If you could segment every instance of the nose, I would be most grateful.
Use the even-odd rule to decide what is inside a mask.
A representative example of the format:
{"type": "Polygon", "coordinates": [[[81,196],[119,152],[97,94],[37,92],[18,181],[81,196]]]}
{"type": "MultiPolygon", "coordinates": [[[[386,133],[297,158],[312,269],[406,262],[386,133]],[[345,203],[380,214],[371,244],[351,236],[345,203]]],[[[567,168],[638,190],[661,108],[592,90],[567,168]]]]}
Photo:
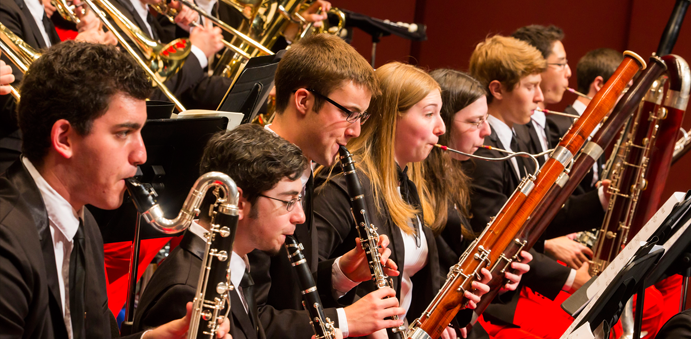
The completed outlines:
{"type": "Polygon", "coordinates": [[[537,89],[536,89],[533,101],[536,103],[543,102],[544,100],[544,96],[540,86],[537,86],[537,89]]]}
{"type": "Polygon", "coordinates": [[[358,119],[352,123],[346,128],[345,135],[346,139],[354,138],[359,136],[361,132],[361,127],[360,120],[358,119]]]}
{"type": "Polygon", "coordinates": [[[132,165],[137,166],[145,163],[147,159],[147,155],[145,146],[142,138],[141,133],[137,132],[137,136],[134,142],[133,148],[130,154],[129,161],[132,165]]]}
{"type": "Polygon", "coordinates": [[[290,222],[294,225],[302,224],[306,222],[306,217],[302,206],[302,202],[300,202],[291,212],[290,222]]]}
{"type": "Polygon", "coordinates": [[[571,77],[572,76],[572,72],[569,65],[568,66],[568,62],[565,66],[565,76],[567,79],[571,77]]]}
{"type": "Polygon", "coordinates": [[[483,139],[491,134],[491,129],[489,123],[485,120],[482,125],[480,131],[480,137],[483,138],[483,139]]]}
{"type": "Polygon", "coordinates": [[[446,132],[446,128],[444,123],[440,115],[437,115],[437,117],[433,131],[433,132],[436,136],[440,136],[444,134],[446,132]]]}

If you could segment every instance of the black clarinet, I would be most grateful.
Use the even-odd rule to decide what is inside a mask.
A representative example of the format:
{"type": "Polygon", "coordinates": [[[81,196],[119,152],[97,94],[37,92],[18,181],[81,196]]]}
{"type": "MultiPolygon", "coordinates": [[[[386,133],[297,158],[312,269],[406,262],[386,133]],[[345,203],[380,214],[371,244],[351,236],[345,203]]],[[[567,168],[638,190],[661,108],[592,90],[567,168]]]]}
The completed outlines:
{"type": "Polygon", "coordinates": [[[310,316],[310,323],[315,333],[317,339],[331,339],[335,338],[335,329],[331,320],[325,316],[322,304],[310,269],[302,252],[303,246],[292,236],[287,236],[284,245],[288,253],[288,257],[298,276],[301,291],[303,298],[303,306],[308,312],[310,316]]]}
{"type": "MultiPolygon", "coordinates": [[[[351,203],[351,212],[355,221],[358,234],[363,249],[367,257],[370,269],[371,275],[378,289],[386,287],[393,288],[393,283],[390,277],[385,274],[381,262],[378,243],[379,235],[374,225],[370,223],[366,210],[366,206],[364,198],[364,193],[359,179],[357,175],[351,155],[345,146],[340,146],[339,151],[340,161],[342,169],[351,203]]],[[[405,333],[406,329],[404,324],[399,327],[393,328],[391,330],[397,338],[405,338],[405,333]]],[[[390,318],[397,321],[399,316],[394,315],[390,318]]]]}

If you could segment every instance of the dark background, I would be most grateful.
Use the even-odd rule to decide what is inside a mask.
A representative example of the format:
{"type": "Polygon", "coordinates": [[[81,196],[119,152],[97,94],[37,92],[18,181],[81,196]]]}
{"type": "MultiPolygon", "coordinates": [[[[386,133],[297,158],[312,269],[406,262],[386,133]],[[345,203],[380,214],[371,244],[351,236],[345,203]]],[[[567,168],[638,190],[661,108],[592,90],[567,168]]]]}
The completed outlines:
{"type": "MultiPolygon", "coordinates": [[[[563,29],[566,36],[563,41],[573,75],[570,80],[570,86],[576,88],[575,67],[580,57],[590,50],[607,47],[621,51],[632,50],[646,59],[656,50],[662,33],[675,4],[675,0],[579,0],[575,1],[553,0],[483,0],[479,1],[451,0],[332,0],[332,5],[378,18],[410,23],[415,22],[427,25],[428,40],[423,42],[413,42],[394,36],[383,37],[377,48],[376,67],[391,61],[408,62],[429,70],[442,67],[467,70],[469,58],[476,44],[489,35],[499,34],[508,35],[520,27],[531,24],[556,25],[563,29]]],[[[691,189],[691,154],[687,154],[672,167],[662,199],[663,204],[673,191],[685,191],[691,189]]],[[[686,18],[673,52],[691,62],[691,18],[686,18]]],[[[371,49],[371,37],[356,28],[352,44],[366,59],[370,61],[371,49]]],[[[566,92],[562,103],[549,108],[559,111],[576,99],[575,95],[566,92]]],[[[685,129],[691,128],[691,114],[686,114],[683,125],[685,129]]]]}

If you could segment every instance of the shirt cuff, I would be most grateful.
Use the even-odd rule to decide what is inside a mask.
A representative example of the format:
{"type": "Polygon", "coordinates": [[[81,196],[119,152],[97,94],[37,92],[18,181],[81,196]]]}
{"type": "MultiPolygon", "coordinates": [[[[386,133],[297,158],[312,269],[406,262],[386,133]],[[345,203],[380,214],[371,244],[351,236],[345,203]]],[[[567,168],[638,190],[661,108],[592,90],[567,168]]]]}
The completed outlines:
{"type": "Polygon", "coordinates": [[[192,45],[191,50],[192,53],[196,56],[199,61],[200,65],[202,69],[206,68],[208,64],[208,60],[206,56],[202,50],[198,47],[194,45],[192,45]]]}
{"type": "Polygon", "coordinates": [[[340,267],[340,261],[341,257],[338,257],[332,265],[332,285],[339,299],[349,292],[352,288],[356,287],[359,283],[351,280],[343,273],[340,267]]]}
{"type": "Polygon", "coordinates": [[[604,211],[607,211],[606,205],[607,207],[607,202],[605,197],[604,186],[602,185],[601,184],[598,188],[598,196],[599,200],[604,211]]]}
{"type": "Polygon", "coordinates": [[[349,332],[346,314],[344,308],[337,308],[336,310],[337,312],[339,327],[338,327],[341,331],[343,335],[343,339],[349,336],[349,332]]]}
{"type": "Polygon", "coordinates": [[[561,289],[564,291],[570,291],[576,276],[576,270],[572,269],[571,270],[569,276],[566,281],[563,288],[561,289]]]}

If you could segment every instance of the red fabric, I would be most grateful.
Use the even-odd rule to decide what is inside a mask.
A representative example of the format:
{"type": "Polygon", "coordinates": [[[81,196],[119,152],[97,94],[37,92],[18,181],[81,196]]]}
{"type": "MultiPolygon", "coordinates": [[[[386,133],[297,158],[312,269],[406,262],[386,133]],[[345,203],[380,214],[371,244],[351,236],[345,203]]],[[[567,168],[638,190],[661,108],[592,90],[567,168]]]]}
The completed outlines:
{"type": "Polygon", "coordinates": [[[55,28],[61,41],[70,40],[74,40],[78,33],[77,31],[66,29],[61,28],[56,26],[55,28]]]}
{"type": "MultiPolygon", "coordinates": [[[[104,263],[106,272],[107,286],[107,290],[109,302],[109,307],[116,316],[123,307],[125,303],[127,294],[128,276],[132,241],[129,242],[124,242],[104,244],[104,263]]],[[[154,239],[142,240],[140,244],[140,251],[137,280],[138,280],[159,251],[171,238],[154,239]]]]}
{"type": "Polygon", "coordinates": [[[662,315],[660,321],[660,325],[664,324],[673,316],[680,312],[681,291],[683,283],[683,277],[680,275],[674,275],[655,284],[655,286],[662,295],[664,302],[662,309],[662,315]]]}

